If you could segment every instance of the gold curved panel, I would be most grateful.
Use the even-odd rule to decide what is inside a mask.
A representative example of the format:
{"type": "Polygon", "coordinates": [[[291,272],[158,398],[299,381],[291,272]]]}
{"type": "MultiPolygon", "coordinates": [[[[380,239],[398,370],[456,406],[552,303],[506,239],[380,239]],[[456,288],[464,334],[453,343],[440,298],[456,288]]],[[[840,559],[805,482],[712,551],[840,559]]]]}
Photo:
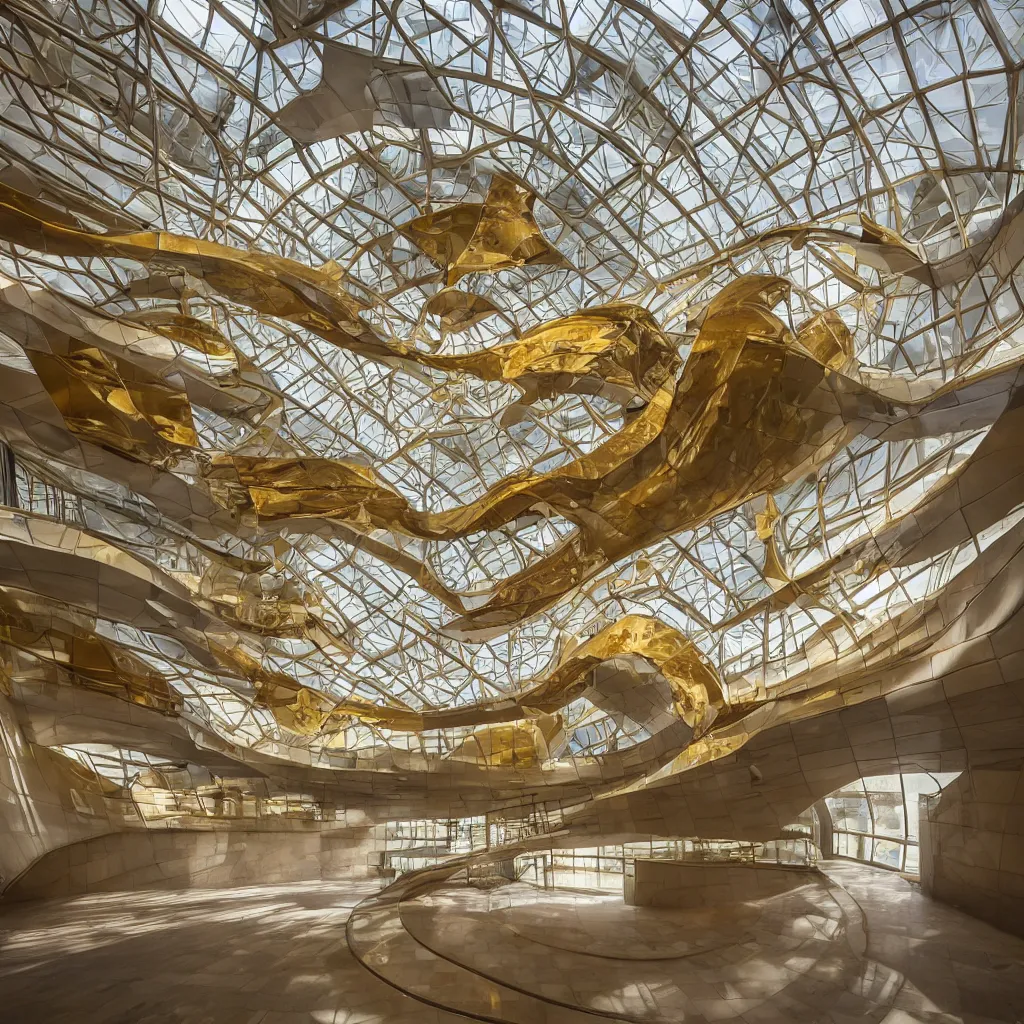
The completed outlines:
{"type": "Polygon", "coordinates": [[[492,273],[499,270],[532,265],[569,266],[564,257],[546,241],[532,214],[536,197],[507,176],[495,174],[483,203],[460,203],[416,218],[401,228],[433,261],[446,270],[448,284],[452,285],[469,273],[492,273]]]}
{"type": "Polygon", "coordinates": [[[849,365],[852,348],[848,330],[839,318],[825,314],[807,321],[795,335],[771,310],[789,291],[789,283],[778,277],[754,276],[734,280],[712,299],[660,429],[650,443],[632,453],[620,471],[595,472],[592,486],[571,488],[562,480],[516,484],[521,495],[531,494],[580,528],[557,548],[521,572],[497,584],[488,600],[445,627],[447,634],[468,639],[484,639],[552,606],[578,585],[629,554],[678,532],[695,528],[753,498],[772,493],[821,466],[868,426],[887,436],[933,436],[992,423],[1014,390],[1020,356],[1014,363],[933,389],[922,402],[883,393],[834,367],[849,365]]]}
{"type": "MultiPolygon", "coordinates": [[[[259,660],[240,646],[228,647],[211,641],[211,650],[227,671],[244,679],[253,687],[255,705],[270,710],[278,724],[287,730],[298,735],[312,737],[322,733],[329,734],[344,726],[338,711],[339,702],[322,691],[304,686],[286,673],[265,669],[259,660]]],[[[390,705],[376,708],[383,715],[393,715],[397,721],[407,721],[401,717],[407,713],[411,722],[417,714],[397,701],[392,701],[390,705]]],[[[365,708],[375,708],[370,703],[366,701],[365,708]]],[[[363,707],[359,700],[350,703],[363,707]]]]}
{"type": "Polygon", "coordinates": [[[368,468],[341,460],[318,458],[266,458],[220,454],[212,457],[206,477],[212,486],[232,495],[238,508],[251,508],[264,520],[298,517],[326,517],[339,519],[362,530],[388,529],[427,539],[452,539],[499,527],[539,505],[547,505],[575,523],[584,520],[592,495],[601,492],[603,481],[617,471],[628,472],[629,462],[661,436],[676,383],[670,379],[654,394],[648,404],[617,433],[588,454],[545,474],[523,473],[504,479],[471,504],[439,513],[419,511],[368,468]]]}
{"type": "Polygon", "coordinates": [[[600,394],[626,404],[634,398],[648,403],[676,374],[681,363],[677,348],[665,335],[652,315],[644,308],[631,303],[614,303],[589,308],[567,317],[542,324],[527,332],[517,341],[501,346],[502,379],[519,384],[528,395],[547,399],[572,391],[581,393],[600,394]]]}
{"type": "Polygon", "coordinates": [[[261,635],[286,638],[303,637],[318,607],[295,581],[282,579],[263,573],[241,573],[224,564],[211,563],[198,581],[196,588],[199,596],[212,602],[217,611],[225,620],[261,635]]]}
{"type": "Polygon", "coordinates": [[[33,595],[18,595],[6,590],[0,590],[0,642],[65,670],[75,684],[171,715],[179,714],[182,704],[181,698],[162,675],[128,650],[92,632],[85,621],[78,625],[71,622],[55,621],[47,605],[33,595]]]}
{"type": "Polygon", "coordinates": [[[674,715],[699,733],[707,729],[726,705],[719,677],[701,653],[684,634],[656,618],[632,613],[611,624],[567,653],[547,678],[501,698],[454,708],[415,710],[401,704],[377,705],[356,696],[339,701],[307,688],[282,673],[266,673],[252,657],[232,651],[220,654],[257,686],[257,702],[272,709],[280,725],[308,736],[321,730],[330,731],[355,722],[401,732],[419,732],[447,728],[484,727],[496,723],[551,716],[582,695],[593,683],[591,678],[594,668],[616,657],[636,656],[656,668],[671,688],[674,715]]]}
{"type": "Polygon", "coordinates": [[[550,714],[575,699],[589,683],[589,675],[596,666],[615,657],[638,656],[660,671],[672,690],[674,714],[699,733],[706,729],[725,703],[718,675],[691,641],[679,631],[656,618],[632,613],[606,627],[569,653],[546,680],[523,692],[517,699],[519,705],[550,714]]]}
{"type": "Polygon", "coordinates": [[[212,485],[234,495],[232,501],[252,508],[262,519],[320,516],[340,519],[363,530],[388,529],[427,539],[449,539],[504,525],[538,503],[563,501],[559,511],[571,518],[577,491],[581,501],[608,475],[657,439],[668,413],[680,356],[645,309],[629,304],[617,304],[584,311],[540,327],[491,353],[501,360],[501,373],[533,397],[549,397],[561,391],[577,389],[616,395],[623,400],[637,395],[647,404],[627,425],[591,453],[546,474],[523,474],[503,480],[470,505],[441,513],[419,512],[368,468],[341,460],[314,458],[268,458],[214,455],[207,476],[212,485]]]}
{"type": "Polygon", "coordinates": [[[149,465],[170,465],[187,450],[198,446],[190,404],[184,392],[129,363],[96,349],[69,341],[66,353],[60,355],[29,349],[27,355],[71,433],[82,439],[149,465]]]}
{"type": "MultiPolygon", "coordinates": [[[[578,525],[579,531],[552,553],[497,586],[487,603],[469,612],[449,628],[453,635],[482,637],[547,608],[580,583],[622,557],[680,531],[693,528],[757,495],[769,493],[817,466],[856,435],[857,424],[847,420],[836,373],[820,358],[850,351],[848,331],[837,318],[816,318],[797,336],[771,310],[789,293],[789,282],[777,277],[752,275],[727,284],[709,303],[692,349],[658,431],[615,472],[595,470],[593,484],[585,490],[553,485],[531,488],[554,511],[578,525]]],[[[847,381],[850,393],[862,390],[854,380],[847,381]]]]}
{"type": "Polygon", "coordinates": [[[148,309],[116,315],[37,288],[30,288],[0,276],[0,322],[6,335],[28,352],[65,354],[74,346],[98,349],[114,360],[118,370],[127,363],[138,369],[122,371],[139,377],[139,381],[180,381],[189,400],[227,418],[239,417],[252,424],[264,422],[282,408],[282,398],[269,377],[231,343],[214,325],[200,319],[165,309],[148,309]],[[198,358],[189,358],[185,353],[194,353],[198,358]]]}
{"type": "Polygon", "coordinates": [[[552,750],[563,737],[563,720],[561,715],[556,714],[507,724],[482,726],[466,737],[458,747],[447,756],[452,760],[463,761],[487,766],[523,769],[537,767],[549,758],[552,750]]]}
{"type": "Polygon", "coordinates": [[[220,359],[230,359],[237,362],[235,349],[225,337],[210,324],[196,317],[162,309],[147,309],[125,318],[133,322],[150,327],[156,332],[197,352],[220,359]]]}
{"type": "Polygon", "coordinates": [[[367,355],[385,356],[394,354],[358,319],[360,304],[341,287],[337,268],[329,264],[318,269],[272,254],[241,250],[225,245],[166,232],[143,232],[128,234],[99,234],[55,223],[40,216],[40,204],[29,205],[22,194],[0,182],[0,237],[53,255],[134,259],[155,270],[184,270],[228,300],[301,325],[346,348],[358,351],[365,347],[367,355]]]}
{"type": "MultiPolygon", "coordinates": [[[[331,264],[315,269],[290,259],[165,232],[145,232],[123,235],[94,233],[61,223],[56,209],[44,217],[45,206],[0,182],[0,238],[44,252],[64,256],[130,258],[156,270],[169,269],[187,272],[230,301],[291,322],[364,357],[391,364],[406,362],[453,372],[464,372],[490,380],[516,381],[521,378],[561,376],[571,382],[576,367],[588,379],[608,368],[609,384],[618,388],[623,380],[640,375],[638,395],[651,390],[657,373],[646,350],[650,336],[635,342],[644,351],[634,359],[627,339],[621,353],[627,365],[615,361],[620,339],[615,332],[647,318],[649,332],[654,321],[639,307],[615,304],[593,320],[567,318],[514,343],[463,355],[430,354],[381,339],[359,316],[360,304],[342,288],[339,269],[331,264]],[[594,358],[602,348],[613,350],[602,359],[594,358]]],[[[562,258],[544,242],[529,212],[533,200],[514,183],[498,181],[485,204],[468,204],[432,215],[434,228],[419,237],[433,238],[439,255],[445,250],[443,218],[474,224],[465,244],[452,242],[459,259],[495,266],[558,262],[562,258]],[[487,246],[507,247],[509,255],[501,256],[487,246]]],[[[209,354],[219,352],[224,343],[190,317],[148,313],[145,319],[169,337],[209,354]]],[[[653,362],[671,362],[671,347],[657,337],[653,362]]]]}
{"type": "Polygon", "coordinates": [[[488,318],[501,312],[498,306],[485,296],[453,288],[446,288],[429,297],[424,304],[424,312],[438,317],[445,332],[458,333],[466,330],[488,318]]]}

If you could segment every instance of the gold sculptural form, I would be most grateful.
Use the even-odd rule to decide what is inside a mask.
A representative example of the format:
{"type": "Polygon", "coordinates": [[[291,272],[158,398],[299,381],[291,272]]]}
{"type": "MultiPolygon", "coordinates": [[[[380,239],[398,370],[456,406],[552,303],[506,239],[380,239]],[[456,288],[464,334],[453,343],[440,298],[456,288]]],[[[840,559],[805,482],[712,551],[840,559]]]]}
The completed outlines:
{"type": "MultiPolygon", "coordinates": [[[[351,699],[339,703],[323,692],[304,687],[280,673],[268,673],[258,668],[251,658],[244,669],[257,683],[256,706],[269,709],[278,725],[288,732],[308,738],[329,738],[347,726],[358,723],[374,725],[398,731],[420,732],[437,726],[419,726],[424,717],[394,701],[380,706],[351,699]]],[[[507,723],[478,725],[448,756],[455,760],[467,761],[494,767],[532,768],[547,759],[550,744],[562,730],[562,715],[557,714],[528,717],[522,714],[507,723]]],[[[236,656],[237,667],[243,668],[236,656]]]]}
{"type": "Polygon", "coordinates": [[[161,647],[161,660],[174,662],[187,675],[190,665],[240,678],[256,686],[245,667],[259,664],[248,652],[263,658],[263,643],[211,614],[211,604],[196,600],[184,584],[151,562],[81,529],[31,512],[4,509],[0,511],[0,570],[0,607],[19,617],[10,623],[21,630],[54,631],[92,638],[114,652],[115,662],[151,692],[166,696],[167,684],[125,645],[97,634],[96,623],[99,618],[126,624],[129,628],[172,638],[176,655],[161,647]],[[15,594],[9,602],[3,594],[15,594]]]}
{"type": "Polygon", "coordinates": [[[446,270],[448,286],[453,285],[463,276],[473,273],[492,273],[499,270],[532,265],[569,266],[568,261],[544,238],[532,214],[536,197],[505,175],[497,174],[493,178],[483,203],[464,202],[418,217],[400,228],[435,262],[446,270]]]}
{"type": "Polygon", "coordinates": [[[325,620],[319,597],[315,591],[293,579],[264,571],[242,571],[222,561],[212,561],[199,578],[190,574],[175,574],[199,599],[209,602],[217,616],[230,627],[237,627],[261,637],[284,639],[305,639],[325,653],[335,657],[347,657],[355,652],[345,636],[325,620]]]}
{"type": "Polygon", "coordinates": [[[190,399],[224,417],[241,417],[253,425],[264,422],[282,407],[282,397],[271,381],[213,325],[198,318],[168,309],[146,309],[116,315],[0,276],[0,319],[7,334],[28,352],[33,350],[57,356],[67,355],[70,344],[98,349],[116,361],[123,360],[150,376],[184,388],[190,399]]]}
{"type": "MultiPolygon", "coordinates": [[[[445,629],[454,634],[478,639],[542,611],[616,560],[677,532],[696,527],[758,495],[768,495],[820,466],[865,429],[902,431],[901,436],[922,436],[991,422],[999,411],[986,404],[976,424],[957,396],[970,396],[972,380],[934,389],[929,402],[897,399],[857,378],[849,330],[835,312],[825,311],[802,324],[795,334],[771,310],[788,295],[790,284],[781,278],[755,275],[732,282],[711,299],[681,379],[669,379],[619,432],[587,454],[546,474],[518,473],[500,482],[473,503],[440,513],[420,512],[366,468],[333,460],[273,460],[215,457],[212,472],[239,479],[258,514],[268,519],[307,515],[336,517],[363,530],[390,529],[429,539],[449,539],[499,527],[538,507],[563,517],[579,528],[558,549],[497,586],[488,600],[445,629]]],[[[890,390],[900,394],[898,377],[890,390]]]]}
{"type": "Polygon", "coordinates": [[[295,581],[277,578],[263,572],[241,573],[224,564],[211,563],[196,582],[195,589],[198,596],[211,602],[217,613],[229,623],[236,624],[261,635],[285,638],[299,638],[303,636],[319,608],[295,581]]]}
{"type": "MultiPolygon", "coordinates": [[[[543,396],[571,390],[575,380],[582,379],[586,393],[598,393],[604,385],[643,397],[657,371],[651,364],[671,360],[672,350],[634,353],[629,342],[619,344],[620,332],[629,330],[631,320],[647,314],[638,307],[614,303],[602,317],[600,307],[587,313],[598,320],[568,322],[564,330],[543,325],[518,340],[468,354],[435,354],[384,341],[358,315],[360,305],[341,287],[339,268],[328,264],[318,270],[286,258],[164,232],[143,232],[122,235],[93,233],[61,223],[59,210],[44,218],[45,205],[0,182],[0,239],[56,255],[82,257],[114,257],[134,259],[154,270],[171,269],[187,272],[227,300],[293,323],[359,355],[394,365],[409,364],[516,384],[522,381],[523,390],[543,396]],[[608,373],[602,363],[617,367],[608,373]]],[[[479,257],[503,239],[518,240],[515,260],[534,261],[548,259],[541,254],[527,259],[520,250],[536,227],[515,227],[515,210],[481,216],[479,204],[460,204],[474,209],[479,229],[472,250],[479,257]]],[[[506,182],[493,188],[521,194],[519,187],[506,182]]],[[[530,204],[521,197],[515,200],[527,212],[530,204]]],[[[484,262],[496,265],[502,261],[488,256],[484,262]]],[[[193,345],[201,344],[192,325],[193,345]]],[[[438,218],[447,210],[428,216],[438,218]]],[[[162,328],[174,329],[173,321],[162,328]]]]}
{"type": "MultiPolygon", "coordinates": [[[[262,661],[239,645],[229,647],[212,640],[209,648],[227,673],[244,679],[253,688],[255,705],[269,710],[278,724],[289,732],[308,737],[328,735],[351,723],[352,715],[338,714],[339,701],[322,691],[304,686],[293,677],[282,672],[264,667],[262,661]]],[[[399,721],[404,713],[415,714],[408,706],[394,698],[388,698],[388,703],[382,707],[365,702],[366,711],[397,715],[399,721]]],[[[349,698],[350,702],[363,709],[363,702],[349,698]]]]}
{"type": "MultiPolygon", "coordinates": [[[[342,460],[212,454],[206,479],[216,497],[238,511],[250,508],[264,521],[309,516],[332,518],[361,532],[384,529],[432,540],[452,539],[497,528],[538,510],[565,518],[578,528],[554,551],[494,587],[490,598],[445,627],[451,635],[480,639],[546,609],[611,563],[676,532],[696,527],[754,497],[769,494],[818,467],[864,430],[900,426],[920,436],[964,427],[948,408],[944,417],[919,417],[925,403],[909,400],[909,389],[898,377],[894,387],[858,376],[849,331],[837,314],[826,310],[792,332],[772,309],[788,296],[790,284],[779,277],[752,275],[729,283],[709,303],[681,377],[676,379],[677,356],[648,313],[633,307],[599,307],[536,329],[515,342],[462,357],[414,357],[427,366],[447,359],[472,360],[481,377],[509,376],[538,392],[585,381],[633,391],[646,404],[613,436],[588,453],[546,474],[514,473],[465,506],[437,513],[420,511],[365,467],[342,460]]],[[[9,193],[0,208],[0,234],[32,232],[41,244],[56,236],[65,250],[85,254],[120,251],[117,239],[46,224],[19,209],[9,193]]],[[[953,402],[970,381],[937,389],[931,398],[953,402]]],[[[236,265],[218,249],[216,280],[236,265]]],[[[238,267],[264,266],[257,254],[240,254],[238,267]]],[[[207,243],[191,242],[196,253],[207,243]]]]}
{"type": "MultiPolygon", "coordinates": [[[[114,316],[0,277],[0,321],[6,335],[21,346],[66,426],[77,439],[134,462],[162,470],[174,468],[183,459],[191,469],[198,444],[192,413],[193,401],[223,417],[257,427],[274,418],[284,404],[269,379],[213,327],[193,317],[152,310],[129,317],[114,316]],[[196,362],[184,353],[200,352],[196,362]]],[[[5,397],[10,408],[19,410],[17,425],[7,413],[4,422],[8,438],[27,458],[33,455],[25,445],[25,430],[61,461],[68,459],[72,447],[58,439],[45,403],[30,398],[30,386],[21,367],[3,367],[5,397]],[[47,422],[47,427],[33,428],[28,419],[47,422]]],[[[77,458],[80,464],[115,464],[94,452],[77,458]]],[[[140,475],[124,465],[113,479],[134,481],[140,475]]],[[[170,493],[165,485],[149,486],[147,495],[170,493]]],[[[187,484],[182,480],[170,486],[179,491],[187,484]]]]}
{"type": "Polygon", "coordinates": [[[358,318],[359,304],[340,286],[338,268],[330,264],[315,270],[293,260],[165,232],[141,232],[126,234],[101,234],[68,226],[40,216],[43,205],[0,183],[0,235],[8,241],[54,255],[134,259],[156,271],[167,270],[184,271],[226,299],[303,326],[357,352],[364,344],[370,347],[366,355],[386,356],[394,353],[379,348],[380,344],[358,318]]]}
{"type": "Polygon", "coordinates": [[[564,742],[564,722],[561,714],[552,714],[506,724],[483,726],[474,730],[448,756],[453,760],[466,761],[487,766],[524,769],[535,768],[552,756],[552,750],[564,742]]]}
{"type": "Polygon", "coordinates": [[[183,448],[198,447],[190,404],[184,392],[123,360],[75,342],[69,342],[66,354],[56,355],[29,349],[27,356],[71,432],[82,439],[150,465],[164,465],[175,461],[183,448]]]}
{"type": "Polygon", "coordinates": [[[681,632],[656,618],[638,614],[630,614],[605,627],[565,655],[559,664],[545,680],[525,690],[517,699],[521,705],[542,713],[553,713],[581,695],[589,683],[590,673],[602,663],[616,657],[635,656],[645,660],[664,677],[670,688],[675,716],[685,722],[699,735],[705,731],[725,704],[721,684],[717,674],[695,645],[681,632]]]}
{"type": "Polygon", "coordinates": [[[422,732],[439,729],[477,727],[553,716],[587,691],[594,668],[614,658],[637,657],[656,668],[671,690],[674,715],[701,735],[727,706],[717,674],[693,643],[683,633],[653,617],[631,614],[606,627],[564,655],[557,666],[544,679],[503,697],[453,708],[416,710],[396,701],[381,706],[355,696],[339,700],[323,692],[304,687],[284,673],[268,672],[249,656],[220,649],[219,654],[227,667],[237,670],[255,686],[257,704],[271,709],[280,725],[301,735],[327,734],[352,724],[360,723],[399,732],[422,732]]]}
{"type": "Polygon", "coordinates": [[[459,333],[465,331],[486,319],[501,312],[498,306],[485,296],[455,288],[445,288],[428,298],[423,307],[425,312],[438,317],[441,322],[442,333],[459,333]]]}
{"type": "MultiPolygon", "coordinates": [[[[187,391],[196,394],[198,400],[224,416],[256,410],[256,423],[266,419],[281,402],[275,397],[258,404],[244,394],[257,396],[268,390],[252,373],[233,373],[211,387],[186,375],[158,376],[129,361],[141,357],[134,348],[119,347],[103,334],[118,322],[101,318],[78,334],[105,346],[107,350],[57,334],[57,325],[77,311],[61,308],[48,296],[45,309],[36,309],[32,296],[4,293],[0,306],[0,320],[23,346],[72,433],[84,440],[149,465],[170,468],[176,456],[189,456],[196,443],[187,391]],[[63,346],[66,355],[43,351],[40,345],[63,346]],[[121,382],[131,381],[129,400],[121,382]]],[[[528,401],[550,397],[565,390],[600,394],[623,403],[648,401],[670,386],[680,361],[677,353],[645,310],[627,303],[593,308],[533,329],[517,341],[480,354],[496,373],[510,373],[528,401]]],[[[372,487],[377,501],[389,490],[366,471],[343,460],[234,459],[214,455],[207,483],[224,508],[253,507],[266,519],[287,515],[334,514],[335,508],[327,489],[341,496],[346,489],[372,487]],[[325,494],[317,514],[313,510],[313,495],[293,500],[271,491],[308,490],[325,494]],[[261,467],[261,480],[269,486],[245,494],[245,486],[254,483],[254,467],[261,467]],[[314,481],[303,485],[301,474],[313,474],[314,481]]],[[[151,315],[131,319],[200,351],[232,351],[218,331],[196,318],[147,310],[151,315]]],[[[427,514],[412,531],[444,534],[444,516],[435,524],[427,514]]],[[[143,363],[155,366],[155,359],[147,353],[143,363]]],[[[244,371],[244,357],[236,353],[240,371],[244,371]]]]}
{"type": "Polygon", "coordinates": [[[158,333],[195,351],[219,359],[228,359],[237,366],[237,352],[218,330],[198,318],[164,309],[145,309],[124,318],[136,323],[144,324],[158,333]]]}
{"type": "Polygon", "coordinates": [[[343,460],[320,458],[264,458],[252,456],[213,455],[207,478],[243,508],[250,507],[264,520],[311,516],[338,518],[363,530],[390,529],[427,539],[450,539],[501,526],[530,510],[540,500],[536,489],[573,479],[590,480],[627,465],[630,459],[659,436],[671,404],[680,357],[648,312],[634,305],[616,304],[582,311],[534,329],[516,342],[499,347],[508,370],[530,396],[552,397],[559,387],[625,399],[631,394],[645,403],[635,417],[595,451],[545,475],[522,473],[503,480],[472,504],[441,513],[419,512],[369,468],[343,460]]]}
{"type": "Polygon", "coordinates": [[[131,651],[95,633],[95,620],[84,616],[57,610],[53,604],[36,595],[0,588],[0,642],[64,670],[76,685],[171,715],[179,713],[182,700],[163,676],[131,651]]]}
{"type": "MultiPolygon", "coordinates": [[[[611,801],[630,793],[654,790],[695,769],[733,754],[765,731],[793,726],[802,721],[884,698],[892,693],[920,685],[922,662],[926,672],[933,671],[929,661],[937,651],[946,658],[950,626],[972,609],[981,617],[992,612],[993,605],[978,604],[979,562],[974,562],[955,576],[960,585],[944,588],[923,602],[912,602],[900,612],[879,617],[868,635],[861,635],[857,644],[839,654],[825,666],[808,662],[799,656],[785,666],[771,692],[771,699],[734,707],[732,713],[721,716],[706,733],[655,770],[623,786],[609,789],[597,799],[611,801]]],[[[1019,558],[1020,540],[1012,531],[982,552],[980,561],[990,560],[987,571],[1007,566],[1019,558]]],[[[1019,450],[1019,416],[1015,416],[1013,448],[1019,450]]],[[[987,577],[988,586],[1002,589],[996,573],[987,577]]],[[[975,636],[972,627],[966,627],[965,637],[975,636]]],[[[1020,455],[1013,475],[1019,479],[1020,455]]]]}

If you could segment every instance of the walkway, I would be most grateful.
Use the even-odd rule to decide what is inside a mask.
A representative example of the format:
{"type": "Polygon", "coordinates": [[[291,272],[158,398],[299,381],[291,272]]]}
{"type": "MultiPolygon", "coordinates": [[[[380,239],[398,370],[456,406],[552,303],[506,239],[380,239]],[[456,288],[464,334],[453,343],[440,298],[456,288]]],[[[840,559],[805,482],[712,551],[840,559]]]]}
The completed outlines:
{"type": "Polygon", "coordinates": [[[487,892],[451,886],[395,905],[381,921],[383,946],[364,935],[356,945],[373,974],[352,955],[344,934],[354,906],[377,891],[376,882],[308,883],[240,889],[104,894],[0,908],[0,1018],[11,1024],[442,1024],[468,1020],[442,1007],[464,1009],[477,1019],[576,1022],[736,1021],[748,1024],[853,1024],[853,1020],[897,1024],[1010,1024],[1024,1019],[1024,942],[926,898],[897,875],[847,862],[828,862],[828,877],[766,901],[695,911],[633,909],[608,896],[537,891],[518,885],[487,892]]]}

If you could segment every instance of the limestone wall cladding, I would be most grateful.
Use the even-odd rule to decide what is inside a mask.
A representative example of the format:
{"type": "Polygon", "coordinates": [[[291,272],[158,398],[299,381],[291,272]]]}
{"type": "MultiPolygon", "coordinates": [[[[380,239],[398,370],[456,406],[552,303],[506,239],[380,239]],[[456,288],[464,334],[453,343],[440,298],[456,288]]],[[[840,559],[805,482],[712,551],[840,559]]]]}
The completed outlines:
{"type": "Polygon", "coordinates": [[[370,831],[334,836],[316,831],[246,831],[236,829],[212,831],[160,830],[115,833],[84,840],[48,852],[12,883],[4,895],[4,900],[22,900],[99,892],[232,887],[338,878],[368,877],[374,870],[372,865],[374,842],[370,831]]]}
{"type": "Polygon", "coordinates": [[[633,877],[627,877],[624,898],[626,903],[635,906],[696,908],[751,900],[776,895],[798,886],[820,880],[820,874],[813,869],[692,863],[668,860],[636,859],[633,877]]]}
{"type": "Polygon", "coordinates": [[[935,797],[921,799],[921,885],[927,893],[1010,932],[1024,936],[1024,767],[1016,765],[968,770],[935,797]]]}
{"type": "Polygon", "coordinates": [[[142,828],[143,824],[126,793],[76,770],[76,765],[60,753],[31,742],[24,733],[11,702],[0,693],[0,891],[33,862],[50,850],[86,837],[132,827],[142,828]]]}

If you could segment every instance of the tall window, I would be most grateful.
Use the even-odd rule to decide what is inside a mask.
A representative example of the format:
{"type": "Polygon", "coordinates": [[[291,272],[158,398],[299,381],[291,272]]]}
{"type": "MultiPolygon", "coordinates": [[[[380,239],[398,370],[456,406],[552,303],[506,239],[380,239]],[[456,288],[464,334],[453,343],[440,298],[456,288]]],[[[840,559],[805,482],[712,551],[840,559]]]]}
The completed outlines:
{"type": "Polygon", "coordinates": [[[919,829],[918,796],[934,793],[958,777],[959,772],[947,773],[919,773],[866,777],[836,791],[824,799],[832,817],[834,854],[913,874],[919,871],[919,829]]]}

